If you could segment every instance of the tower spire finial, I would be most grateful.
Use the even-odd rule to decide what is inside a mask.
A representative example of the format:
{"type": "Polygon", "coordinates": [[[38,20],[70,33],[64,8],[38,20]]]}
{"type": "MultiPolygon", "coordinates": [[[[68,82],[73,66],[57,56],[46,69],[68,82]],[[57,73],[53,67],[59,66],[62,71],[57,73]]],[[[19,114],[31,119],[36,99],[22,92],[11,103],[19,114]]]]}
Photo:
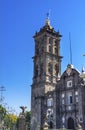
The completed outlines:
{"type": "Polygon", "coordinates": [[[51,10],[49,8],[49,10],[46,14],[47,18],[50,19],[50,14],[51,10]]]}
{"type": "Polygon", "coordinates": [[[49,12],[46,13],[46,20],[45,24],[48,25],[50,25],[50,9],[49,12]]]}
{"type": "Polygon", "coordinates": [[[47,18],[48,20],[49,18],[49,12],[46,14],[47,18]]]}

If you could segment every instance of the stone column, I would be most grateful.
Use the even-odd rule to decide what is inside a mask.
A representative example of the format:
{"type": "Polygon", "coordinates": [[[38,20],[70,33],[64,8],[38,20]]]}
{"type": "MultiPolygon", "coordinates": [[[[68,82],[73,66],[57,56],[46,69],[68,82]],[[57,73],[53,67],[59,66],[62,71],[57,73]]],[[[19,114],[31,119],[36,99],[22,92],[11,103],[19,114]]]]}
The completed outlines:
{"type": "Polygon", "coordinates": [[[22,111],[19,116],[19,130],[26,130],[26,124],[25,111],[26,107],[21,106],[20,109],[21,107],[22,111]]]}

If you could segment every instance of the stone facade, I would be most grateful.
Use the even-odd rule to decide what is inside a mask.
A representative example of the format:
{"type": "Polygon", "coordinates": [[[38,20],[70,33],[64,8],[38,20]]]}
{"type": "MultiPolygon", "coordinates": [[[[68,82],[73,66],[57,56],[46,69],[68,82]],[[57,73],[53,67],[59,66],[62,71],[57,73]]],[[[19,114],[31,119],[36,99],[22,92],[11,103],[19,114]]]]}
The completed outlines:
{"type": "Polygon", "coordinates": [[[84,92],[85,94],[85,89],[83,80],[80,76],[80,73],[72,66],[74,65],[68,65],[67,68],[63,74],[61,76],[61,61],[62,57],[60,54],[60,43],[61,37],[60,33],[55,31],[53,27],[50,24],[50,22],[48,18],[46,20],[45,26],[42,27],[39,32],[36,32],[34,36],[35,46],[35,53],[33,58],[34,66],[34,70],[32,87],[31,92],[31,130],[42,130],[45,123],[45,116],[47,119],[48,126],[50,129],[55,128],[53,129],[64,127],[68,129],[72,129],[76,130],[77,124],[77,117],[79,120],[79,122],[83,129],[84,130],[85,130],[85,102],[84,104],[85,97],[84,92]]]}
{"type": "Polygon", "coordinates": [[[80,78],[80,73],[72,66],[74,65],[68,65],[66,70],[65,71],[62,75],[57,85],[56,90],[56,103],[57,103],[56,107],[56,111],[58,111],[58,113],[56,113],[57,118],[56,122],[58,122],[58,127],[62,127],[64,126],[65,128],[72,129],[76,130],[76,128],[78,124],[77,119],[79,119],[79,122],[83,128],[83,130],[85,129],[85,122],[84,124],[85,112],[84,114],[85,105],[84,101],[85,97],[84,92],[85,94],[85,88],[84,83],[82,78],[80,78]],[[57,94],[59,98],[58,100],[57,98],[57,94]]]}
{"type": "Polygon", "coordinates": [[[34,34],[35,48],[35,53],[33,58],[34,64],[34,72],[32,88],[31,109],[32,113],[31,130],[37,130],[38,126],[41,130],[43,128],[44,122],[44,118],[46,114],[49,117],[48,122],[50,128],[56,128],[56,120],[55,115],[56,111],[55,106],[54,102],[56,102],[55,99],[55,90],[57,83],[58,75],[60,75],[61,71],[61,59],[62,57],[60,55],[60,40],[61,36],[60,33],[55,31],[54,28],[51,27],[49,19],[47,17],[46,21],[45,26],[41,28],[39,32],[36,32],[35,36],[34,34]],[[52,111],[54,111],[55,109],[55,112],[52,111]]]}

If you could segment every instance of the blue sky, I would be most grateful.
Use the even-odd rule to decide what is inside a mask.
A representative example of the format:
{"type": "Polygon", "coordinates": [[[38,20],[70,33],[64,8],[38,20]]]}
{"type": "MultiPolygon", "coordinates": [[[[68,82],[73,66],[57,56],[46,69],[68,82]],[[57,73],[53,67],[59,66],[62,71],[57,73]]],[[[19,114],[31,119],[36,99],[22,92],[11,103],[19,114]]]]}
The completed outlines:
{"type": "Polygon", "coordinates": [[[85,0],[1,0],[0,3],[0,86],[5,86],[6,90],[3,94],[5,98],[4,102],[7,102],[8,106],[14,108],[18,114],[20,110],[19,106],[24,105],[28,107],[28,110],[30,110],[31,92],[31,88],[33,73],[33,64],[32,57],[34,54],[34,45],[33,36],[37,30],[38,31],[45,24],[46,14],[50,9],[50,19],[51,25],[56,29],[54,30],[58,31],[58,29],[63,36],[61,40],[61,55],[64,57],[62,61],[62,73],[66,68],[67,64],[70,62],[69,53],[69,32],[71,33],[72,53],[72,58],[74,67],[81,71],[82,65],[85,65],[85,57],[82,56],[85,52],[85,0]]]}

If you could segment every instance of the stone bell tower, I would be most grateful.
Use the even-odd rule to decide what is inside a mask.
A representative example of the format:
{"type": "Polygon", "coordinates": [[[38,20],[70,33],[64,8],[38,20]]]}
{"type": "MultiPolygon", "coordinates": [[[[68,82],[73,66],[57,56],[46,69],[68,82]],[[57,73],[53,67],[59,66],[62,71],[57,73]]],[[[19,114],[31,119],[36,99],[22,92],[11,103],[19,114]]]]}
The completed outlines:
{"type": "Polygon", "coordinates": [[[59,76],[61,73],[61,59],[62,57],[60,55],[60,40],[61,36],[59,32],[56,32],[52,26],[50,25],[50,21],[48,17],[47,16],[45,23],[45,24],[41,29],[40,27],[40,31],[35,33],[34,37],[35,45],[35,53],[33,59],[34,65],[34,69],[33,82],[31,92],[32,92],[31,103],[31,110],[32,114],[31,121],[31,130],[36,130],[40,129],[41,130],[43,127],[44,121],[44,117],[47,116],[47,121],[50,129],[51,128],[56,128],[55,109],[55,90],[59,76]]]}

